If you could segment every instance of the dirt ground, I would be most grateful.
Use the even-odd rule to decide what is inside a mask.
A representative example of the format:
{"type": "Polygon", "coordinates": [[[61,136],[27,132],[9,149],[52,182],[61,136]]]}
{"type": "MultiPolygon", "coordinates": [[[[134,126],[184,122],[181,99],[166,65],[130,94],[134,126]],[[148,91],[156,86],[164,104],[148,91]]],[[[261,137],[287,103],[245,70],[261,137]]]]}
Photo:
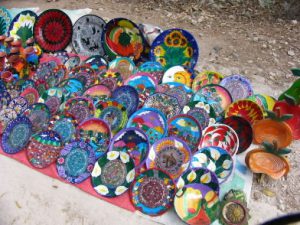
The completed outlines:
{"type": "MultiPolygon", "coordinates": [[[[251,16],[251,13],[237,9],[236,13],[223,11],[216,4],[215,9],[201,9],[196,5],[191,7],[181,4],[179,8],[173,5],[168,8],[166,5],[148,4],[143,1],[109,0],[60,0],[56,2],[49,2],[42,0],[0,0],[0,4],[8,8],[17,7],[40,7],[40,9],[55,8],[68,9],[89,8],[93,9],[93,13],[98,15],[107,20],[117,17],[129,18],[137,23],[145,23],[156,24],[164,29],[177,27],[189,30],[198,40],[200,48],[200,57],[197,70],[209,69],[219,71],[225,75],[242,74],[248,77],[253,84],[255,92],[266,94],[276,97],[291,84],[295,77],[291,76],[290,67],[300,67],[300,21],[277,18],[261,15],[251,16]]],[[[252,215],[251,224],[258,224],[268,218],[281,214],[300,211],[300,141],[290,145],[293,151],[290,155],[291,171],[288,176],[278,181],[274,181],[266,178],[259,184],[255,176],[252,189],[252,196],[249,206],[252,215]]]]}

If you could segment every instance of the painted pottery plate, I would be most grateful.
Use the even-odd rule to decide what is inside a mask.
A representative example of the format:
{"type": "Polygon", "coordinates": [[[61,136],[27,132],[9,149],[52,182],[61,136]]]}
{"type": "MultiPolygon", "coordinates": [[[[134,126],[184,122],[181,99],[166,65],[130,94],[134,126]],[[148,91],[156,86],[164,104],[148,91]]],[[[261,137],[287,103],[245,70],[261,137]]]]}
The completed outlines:
{"type": "Polygon", "coordinates": [[[135,166],[136,167],[142,167],[148,155],[149,149],[149,143],[147,135],[141,130],[137,128],[131,127],[133,128],[127,128],[123,129],[116,134],[112,140],[109,149],[109,151],[115,151],[124,152],[128,153],[133,160],[134,160],[135,166]]]}
{"type": "Polygon", "coordinates": [[[184,188],[178,191],[174,199],[174,207],[177,214],[181,220],[190,225],[208,225],[212,224],[218,217],[219,212],[220,204],[219,198],[217,193],[206,185],[195,183],[191,183],[193,184],[188,184],[184,186],[184,188]]]}
{"type": "Polygon", "coordinates": [[[73,30],[72,43],[73,47],[77,54],[83,55],[85,56],[100,55],[104,55],[104,51],[101,44],[101,38],[104,26],[105,26],[105,21],[101,18],[95,15],[85,15],[81,17],[74,23],[73,30]]]}
{"type": "Polygon", "coordinates": [[[70,19],[67,14],[60,10],[56,9],[50,9],[45,11],[39,15],[34,26],[34,37],[36,42],[44,51],[48,52],[52,52],[64,50],[71,41],[72,37],[72,23],[70,19]]]}
{"type": "Polygon", "coordinates": [[[134,62],[130,58],[124,57],[118,57],[110,62],[108,67],[110,68],[108,69],[116,70],[120,73],[123,79],[124,80],[126,80],[131,75],[136,73],[136,67],[134,62]]]}
{"type": "Polygon", "coordinates": [[[208,126],[203,132],[202,138],[199,147],[217,146],[222,148],[226,150],[231,156],[233,156],[237,153],[239,146],[239,139],[235,131],[230,126],[223,124],[213,124],[215,125],[208,126]]]}
{"type": "Polygon", "coordinates": [[[110,151],[100,158],[98,160],[95,164],[94,168],[92,172],[92,185],[97,193],[103,196],[108,197],[115,197],[120,195],[124,193],[128,190],[130,185],[133,181],[135,176],[135,172],[134,163],[128,154],[124,152],[114,151],[110,151]]]}
{"type": "Polygon", "coordinates": [[[182,140],[175,137],[167,137],[159,140],[154,143],[151,147],[148,158],[147,157],[146,164],[147,168],[158,168],[163,170],[169,173],[174,180],[179,178],[188,168],[190,164],[191,156],[191,152],[187,144],[182,140]]]}
{"type": "Polygon", "coordinates": [[[251,145],[253,137],[253,133],[251,125],[247,120],[242,117],[236,116],[231,116],[224,119],[222,123],[227,125],[231,127],[235,131],[238,136],[239,140],[239,146],[237,154],[241,153],[247,150],[250,145],[251,145]]]}
{"type": "Polygon", "coordinates": [[[133,87],[128,85],[124,85],[124,86],[119,87],[113,91],[112,95],[112,99],[116,100],[117,101],[125,107],[129,116],[131,115],[137,110],[139,102],[139,96],[137,90],[133,87]]]}
{"type": "Polygon", "coordinates": [[[7,32],[11,23],[12,19],[12,17],[9,11],[4,7],[0,7],[0,35],[5,35],[7,32]]]}
{"type": "Polygon", "coordinates": [[[20,95],[20,96],[25,98],[27,101],[29,105],[33,105],[33,104],[38,102],[39,98],[39,94],[37,90],[35,88],[31,87],[27,87],[20,95]]]}
{"type": "Polygon", "coordinates": [[[202,184],[209,187],[219,195],[220,189],[218,178],[215,173],[206,168],[203,168],[200,167],[196,168],[191,168],[184,173],[178,180],[176,185],[177,189],[178,190],[182,189],[185,185],[195,183],[202,184]]]}
{"type": "Polygon", "coordinates": [[[210,84],[203,87],[196,92],[193,97],[193,101],[199,101],[204,102],[212,106],[216,115],[216,117],[217,121],[221,120],[224,114],[224,112],[227,108],[232,102],[232,98],[230,94],[227,89],[219,85],[210,84]]]}
{"type": "Polygon", "coordinates": [[[60,61],[60,65],[63,64],[65,64],[70,57],[69,56],[67,51],[63,50],[64,51],[59,51],[51,53],[50,54],[51,56],[55,56],[54,57],[59,59],[60,61]]]}
{"type": "Polygon", "coordinates": [[[64,63],[67,69],[70,70],[77,66],[79,66],[81,61],[79,56],[70,56],[72,57],[68,57],[70,58],[64,63]]]}
{"type": "Polygon", "coordinates": [[[112,91],[119,87],[123,85],[123,79],[120,73],[116,70],[109,69],[99,74],[98,78],[101,85],[105,85],[106,86],[112,91]]]}
{"type": "Polygon", "coordinates": [[[8,105],[8,108],[12,108],[13,109],[19,114],[23,113],[28,107],[29,105],[28,106],[28,102],[24,97],[18,96],[20,97],[17,97],[11,100],[8,105]]]}
{"type": "Polygon", "coordinates": [[[56,164],[58,175],[69,182],[77,184],[82,182],[87,179],[90,175],[93,169],[96,160],[95,157],[94,152],[91,146],[87,143],[82,140],[73,141],[66,145],[61,151],[56,164]]]}
{"type": "Polygon", "coordinates": [[[183,84],[189,87],[191,87],[192,83],[192,73],[191,73],[182,66],[174,66],[170,68],[164,73],[162,80],[162,83],[175,82],[183,84]]]}
{"type": "Polygon", "coordinates": [[[232,76],[225,77],[220,83],[220,85],[226,88],[230,93],[234,101],[241,99],[245,99],[250,96],[253,95],[253,89],[251,84],[249,80],[245,77],[241,75],[230,75],[232,76]]]}
{"type": "Polygon", "coordinates": [[[11,100],[11,97],[8,91],[4,91],[0,92],[0,109],[7,108],[8,105],[11,100]]]}
{"type": "Polygon", "coordinates": [[[50,75],[46,75],[45,78],[49,86],[50,87],[54,87],[56,86],[66,78],[67,72],[67,68],[63,65],[59,65],[53,69],[50,75]]]}
{"type": "Polygon", "coordinates": [[[55,162],[59,155],[62,148],[62,144],[60,135],[54,131],[43,131],[41,132],[36,134],[32,136],[28,145],[26,152],[28,160],[32,166],[33,166],[37,168],[43,168],[47,167],[54,162],[55,162]]]}
{"type": "Polygon", "coordinates": [[[128,121],[127,126],[128,127],[126,128],[135,127],[139,128],[145,132],[148,137],[149,141],[151,145],[156,141],[164,137],[167,133],[167,122],[166,118],[162,112],[156,109],[150,108],[144,108],[137,111],[133,114],[131,116],[128,121]]]}
{"type": "Polygon", "coordinates": [[[132,57],[136,60],[140,58],[142,53],[144,49],[144,43],[142,34],[138,28],[136,24],[129,20],[124,18],[116,18],[109,21],[106,25],[103,32],[102,39],[102,45],[104,49],[106,54],[107,54],[111,60],[117,57],[115,56],[132,57]]]}
{"type": "Polygon", "coordinates": [[[164,113],[164,114],[167,118],[168,119],[180,113],[181,109],[181,107],[177,99],[177,98],[168,95],[163,93],[157,93],[148,97],[145,102],[143,106],[145,108],[155,108],[159,110],[164,113]]]}
{"type": "Polygon", "coordinates": [[[223,78],[223,75],[217,72],[213,71],[203,71],[203,72],[197,75],[193,81],[192,88],[193,91],[196,92],[200,89],[206,85],[211,84],[219,84],[223,78]]]}
{"type": "Polygon", "coordinates": [[[80,123],[89,118],[93,116],[95,112],[95,108],[92,101],[88,98],[80,97],[75,97],[77,98],[72,98],[67,101],[65,105],[65,114],[68,116],[74,116],[78,123],[80,123]]]}
{"type": "Polygon", "coordinates": [[[220,216],[220,220],[222,224],[248,224],[249,216],[249,209],[247,209],[246,203],[236,200],[227,200],[221,202],[220,216]]]}
{"type": "Polygon", "coordinates": [[[152,216],[156,216],[160,215],[164,213],[173,206],[173,201],[175,194],[175,186],[174,182],[170,176],[163,171],[155,169],[151,169],[143,172],[138,175],[133,183],[130,193],[130,199],[134,207],[141,212],[148,215],[152,216]]]}
{"type": "Polygon", "coordinates": [[[174,117],[173,117],[168,120],[168,136],[174,136],[179,138],[183,140],[188,145],[192,152],[193,152],[197,151],[201,138],[202,134],[202,130],[200,125],[194,117],[188,115],[182,114],[180,114],[174,117]]]}
{"type": "Polygon", "coordinates": [[[63,80],[58,86],[62,88],[63,92],[64,95],[66,99],[76,96],[80,96],[83,92],[84,90],[84,84],[80,81],[78,79],[70,78],[69,79],[63,80]]]}
{"type": "Polygon", "coordinates": [[[91,118],[84,121],[78,126],[78,132],[81,138],[87,141],[92,147],[95,153],[95,155],[96,159],[100,157],[104,154],[105,154],[108,149],[109,143],[110,143],[111,135],[110,127],[109,126],[104,120],[95,118],[91,118]]]}
{"type": "Polygon", "coordinates": [[[80,81],[84,86],[84,88],[88,88],[89,87],[95,83],[96,77],[89,73],[84,71],[77,71],[79,72],[72,71],[76,68],[72,68],[74,69],[69,73],[69,77],[72,78],[74,78],[80,81]]]}
{"type": "Polygon", "coordinates": [[[229,105],[229,106],[226,111],[225,114],[226,117],[233,116],[238,116],[242,117],[252,124],[256,121],[258,120],[262,120],[264,117],[262,108],[256,103],[250,100],[238,100],[229,105]]]}
{"type": "MultiPolygon", "coordinates": [[[[85,96],[91,98],[97,97],[99,99],[105,100],[111,97],[111,90],[107,87],[104,85],[94,85],[86,90],[83,94],[83,96],[85,96]]],[[[95,102],[94,100],[94,104],[95,106],[95,102]]]]}
{"type": "Polygon", "coordinates": [[[276,99],[270,96],[262,94],[255,94],[253,95],[248,97],[247,99],[251,100],[255,102],[262,108],[264,112],[264,116],[268,116],[267,115],[266,111],[268,110],[272,111],[274,106],[276,102],[276,99]]]}
{"type": "Polygon", "coordinates": [[[151,61],[147,61],[140,65],[138,69],[141,72],[145,72],[151,74],[151,76],[155,79],[156,83],[161,83],[162,78],[164,73],[164,69],[159,62],[151,61]]]}
{"type": "Polygon", "coordinates": [[[44,103],[49,108],[51,115],[52,115],[56,114],[59,110],[60,105],[64,102],[64,98],[63,89],[61,88],[55,87],[49,89],[42,94],[39,100],[40,103],[44,103]]]}
{"type": "Polygon", "coordinates": [[[52,63],[46,62],[43,63],[39,64],[34,75],[33,76],[33,80],[36,81],[39,79],[41,79],[45,80],[45,76],[50,76],[54,68],[57,67],[56,61],[55,63],[54,61],[55,65],[54,64],[52,68],[52,63]]]}
{"type": "Polygon", "coordinates": [[[9,123],[13,120],[17,118],[17,114],[15,110],[14,109],[6,108],[5,109],[1,109],[0,112],[0,133],[1,135],[9,123]]]}
{"type": "Polygon", "coordinates": [[[120,130],[125,127],[128,119],[126,108],[123,105],[116,101],[102,101],[104,102],[99,102],[96,106],[95,117],[98,118],[102,119],[107,122],[110,127],[112,133],[115,134],[120,130]]]}
{"type": "Polygon", "coordinates": [[[33,38],[33,29],[37,16],[34,12],[29,10],[25,10],[16,15],[12,21],[11,22],[9,28],[9,36],[14,38],[16,40],[18,39],[22,41],[22,45],[24,46],[26,45],[26,41],[30,38],[33,38]]]}
{"type": "Polygon", "coordinates": [[[205,147],[201,149],[194,154],[192,158],[191,165],[192,168],[197,168],[199,167],[206,168],[215,173],[218,178],[220,184],[224,183],[232,173],[234,167],[233,164],[233,160],[229,153],[225,150],[222,148],[214,146],[210,146],[212,147],[205,147]]]}
{"type": "Polygon", "coordinates": [[[94,55],[92,56],[91,56],[85,60],[82,64],[85,65],[90,66],[93,70],[98,71],[103,71],[107,69],[108,63],[104,57],[99,55],[94,55]]]}
{"type": "Polygon", "coordinates": [[[2,138],[2,147],[3,151],[9,154],[13,154],[18,152],[20,151],[26,147],[32,134],[32,125],[30,121],[27,117],[23,116],[20,116],[13,120],[9,123],[4,131],[2,138]]]}
{"type": "Polygon", "coordinates": [[[78,124],[76,120],[72,117],[68,117],[64,115],[56,115],[52,117],[49,123],[49,129],[54,131],[58,133],[61,137],[62,142],[65,143],[66,143],[75,138],[77,124],[78,124]]]}
{"type": "Polygon", "coordinates": [[[151,46],[150,57],[152,61],[156,61],[160,63],[165,69],[167,69],[173,66],[179,65],[186,66],[190,68],[194,68],[198,60],[199,52],[197,42],[195,39],[188,31],[180,29],[170,29],[162,32],[154,41],[151,46]]]}

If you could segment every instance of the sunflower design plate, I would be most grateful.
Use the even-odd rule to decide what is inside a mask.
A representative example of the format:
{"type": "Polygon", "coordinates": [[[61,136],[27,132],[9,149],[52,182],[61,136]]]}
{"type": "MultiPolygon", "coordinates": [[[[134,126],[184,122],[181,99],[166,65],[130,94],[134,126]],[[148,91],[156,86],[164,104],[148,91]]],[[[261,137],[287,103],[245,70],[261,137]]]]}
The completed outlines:
{"type": "Polygon", "coordinates": [[[103,85],[107,87],[112,91],[119,87],[123,85],[123,79],[120,72],[116,70],[112,69],[107,69],[109,70],[104,71],[98,75],[99,84],[103,85]]]}

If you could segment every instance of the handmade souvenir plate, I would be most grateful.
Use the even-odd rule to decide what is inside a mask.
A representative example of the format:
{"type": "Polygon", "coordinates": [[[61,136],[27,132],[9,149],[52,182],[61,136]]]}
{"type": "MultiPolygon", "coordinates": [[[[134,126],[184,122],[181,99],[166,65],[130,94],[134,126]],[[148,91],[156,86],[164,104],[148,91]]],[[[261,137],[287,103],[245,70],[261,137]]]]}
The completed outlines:
{"type": "Polygon", "coordinates": [[[164,113],[164,114],[167,118],[168,119],[180,113],[181,109],[180,105],[177,99],[177,98],[170,96],[166,94],[161,93],[157,93],[148,97],[145,102],[143,106],[145,108],[155,108],[159,110],[164,113]]]}
{"type": "Polygon", "coordinates": [[[162,92],[166,94],[174,97],[177,98],[178,101],[182,109],[189,101],[192,96],[192,92],[190,88],[183,84],[174,82],[171,82],[169,83],[159,85],[157,89],[161,89],[161,91],[159,90],[158,92],[162,92]]]}
{"type": "Polygon", "coordinates": [[[151,147],[148,158],[147,157],[146,164],[147,168],[158,168],[163,170],[169,173],[174,180],[179,178],[188,168],[190,164],[191,156],[191,152],[187,144],[182,140],[175,137],[167,137],[159,140],[154,143],[151,147]]]}
{"type": "Polygon", "coordinates": [[[88,66],[86,65],[82,65],[84,66],[79,66],[75,67],[69,72],[68,76],[69,78],[73,78],[77,79],[87,87],[88,87],[94,83],[96,79],[96,75],[94,70],[88,66]]]}
{"type": "Polygon", "coordinates": [[[203,168],[200,167],[196,168],[191,168],[184,173],[178,180],[176,184],[177,190],[183,189],[185,185],[194,183],[201,184],[207,186],[217,193],[219,196],[220,188],[218,178],[215,173],[206,168],[203,168]]]}
{"type": "Polygon", "coordinates": [[[81,81],[77,80],[79,79],[70,78],[70,79],[63,80],[58,86],[62,88],[63,92],[63,94],[65,97],[65,99],[72,98],[70,97],[78,96],[82,94],[84,90],[84,86],[81,81]]]}
{"type": "Polygon", "coordinates": [[[37,16],[35,12],[29,10],[25,10],[16,15],[12,21],[11,22],[9,28],[9,36],[14,38],[16,40],[18,39],[22,41],[22,45],[24,46],[26,45],[26,41],[30,38],[33,38],[33,27],[37,18],[37,16]]]}
{"type": "Polygon", "coordinates": [[[16,111],[14,109],[6,108],[5,108],[0,110],[0,134],[2,134],[5,129],[10,122],[15,119],[16,119],[17,115],[16,111]]]}
{"type": "Polygon", "coordinates": [[[241,75],[230,75],[232,76],[225,77],[220,83],[220,85],[226,88],[230,93],[234,101],[241,99],[244,99],[252,95],[253,95],[253,89],[251,84],[249,80],[245,77],[241,75]]]}
{"type": "Polygon", "coordinates": [[[124,18],[116,18],[111,20],[106,24],[102,37],[102,45],[104,49],[106,54],[108,55],[110,59],[114,59],[116,56],[133,57],[135,61],[140,58],[144,48],[143,38],[141,33],[136,24],[129,20],[124,18]]]}
{"type": "Polygon", "coordinates": [[[123,85],[123,80],[121,74],[116,70],[112,70],[110,69],[105,71],[100,74],[99,73],[98,80],[99,78],[99,83],[106,86],[112,91],[119,87],[123,85]]]}
{"type": "Polygon", "coordinates": [[[58,133],[60,135],[62,143],[66,143],[75,138],[76,128],[78,124],[76,120],[72,117],[68,117],[64,115],[56,115],[52,117],[49,123],[49,129],[54,131],[58,133]]]}
{"type": "Polygon", "coordinates": [[[85,60],[82,64],[85,65],[90,66],[93,70],[98,71],[103,71],[107,69],[108,63],[105,58],[99,55],[94,55],[92,56],[91,56],[85,60]]]}
{"type": "Polygon", "coordinates": [[[203,129],[210,125],[214,124],[216,121],[216,117],[213,109],[210,105],[203,102],[196,101],[192,101],[187,104],[187,105],[183,107],[182,112],[183,113],[189,115],[193,117],[197,120],[201,127],[203,129]]]}
{"type": "Polygon", "coordinates": [[[67,101],[65,105],[65,114],[68,116],[74,116],[78,123],[80,123],[89,118],[93,116],[95,112],[95,108],[92,101],[90,99],[82,97],[75,97],[77,98],[72,98],[67,101]]]}
{"type": "Polygon", "coordinates": [[[109,149],[109,151],[115,151],[124,152],[128,153],[133,160],[134,160],[135,166],[136,167],[141,167],[144,163],[148,155],[149,149],[149,143],[147,135],[141,130],[137,128],[131,127],[133,128],[127,128],[123,129],[116,134],[112,140],[109,149]]]}
{"type": "Polygon", "coordinates": [[[151,61],[147,61],[139,66],[138,70],[141,72],[145,72],[151,74],[151,76],[155,79],[156,83],[161,83],[162,78],[164,73],[164,69],[159,62],[151,61]]]}
{"type": "Polygon", "coordinates": [[[162,83],[175,82],[183,84],[189,87],[191,87],[192,83],[192,74],[183,67],[181,66],[174,66],[170,68],[164,73],[162,80],[162,83]]]}
{"type": "Polygon", "coordinates": [[[265,117],[267,115],[266,111],[268,110],[272,111],[274,106],[276,102],[276,100],[272,97],[267,95],[261,94],[255,94],[253,95],[248,97],[247,99],[251,100],[255,102],[263,109],[265,117]]]}
{"type": "Polygon", "coordinates": [[[215,125],[208,126],[203,132],[202,138],[199,147],[217,146],[222,148],[226,150],[231,156],[233,156],[237,153],[239,146],[239,139],[236,133],[232,128],[227,125],[223,124],[213,124],[215,125]]]}
{"type": "Polygon", "coordinates": [[[40,96],[41,95],[45,92],[45,91],[49,89],[49,85],[47,83],[44,79],[39,79],[35,81],[34,85],[36,88],[40,96]]]}
{"type": "Polygon", "coordinates": [[[2,138],[2,148],[5,153],[13,154],[18,152],[25,148],[27,145],[31,136],[32,132],[32,125],[30,121],[27,117],[23,116],[18,116],[17,118],[13,120],[9,123],[4,131],[2,138]]]}
{"type": "Polygon", "coordinates": [[[101,38],[104,26],[105,26],[105,21],[101,18],[95,15],[85,15],[79,18],[75,23],[73,27],[72,45],[77,54],[83,55],[85,56],[100,55],[104,55],[104,51],[101,44],[101,38]]]}
{"type": "Polygon", "coordinates": [[[180,114],[173,117],[171,117],[168,121],[168,136],[174,136],[183,140],[189,147],[192,152],[193,152],[197,151],[200,141],[202,134],[202,130],[200,125],[197,121],[196,119],[191,116],[183,114],[180,114]]]}
{"type": "Polygon", "coordinates": [[[115,70],[119,72],[124,80],[125,80],[131,75],[136,73],[136,69],[135,64],[130,58],[124,57],[118,57],[109,63],[109,69],[115,70]]]}
{"type": "Polygon", "coordinates": [[[65,64],[69,58],[68,52],[66,51],[58,51],[56,52],[50,53],[51,56],[55,56],[54,57],[59,59],[60,60],[60,64],[59,65],[65,64]]]}
{"type": "Polygon", "coordinates": [[[27,109],[29,105],[28,106],[28,102],[24,97],[18,96],[20,97],[17,97],[11,100],[8,105],[8,108],[10,108],[14,109],[17,113],[17,114],[21,114],[22,113],[27,109]]]}
{"type": "Polygon", "coordinates": [[[139,96],[137,90],[133,87],[128,85],[124,85],[124,86],[119,87],[113,91],[112,96],[112,98],[121,104],[126,108],[128,116],[129,116],[134,113],[137,109],[139,102],[139,96]]]}
{"type": "Polygon", "coordinates": [[[52,75],[51,74],[54,68],[58,66],[57,65],[55,61],[53,61],[55,65],[51,64],[53,63],[46,62],[39,64],[37,69],[36,70],[35,74],[33,76],[33,80],[36,81],[39,79],[41,79],[45,80],[45,77],[48,76],[48,77],[52,75]]]}
{"type": "Polygon", "coordinates": [[[116,101],[102,101],[104,102],[99,102],[96,106],[95,117],[102,119],[107,122],[110,127],[112,133],[115,134],[120,130],[125,127],[128,119],[126,108],[121,104],[116,101]]]}
{"type": "Polygon", "coordinates": [[[223,78],[223,75],[217,72],[213,71],[203,71],[203,72],[197,75],[193,81],[192,88],[193,91],[196,92],[200,89],[206,85],[211,84],[219,84],[223,78]]]}
{"type": "Polygon", "coordinates": [[[51,114],[49,109],[46,104],[40,103],[36,103],[32,105],[24,112],[24,115],[28,117],[32,124],[32,129],[34,133],[38,132],[39,131],[46,130],[48,127],[48,122],[49,124],[51,114]]]}
{"type": "Polygon", "coordinates": [[[111,97],[111,90],[107,87],[104,85],[94,85],[86,90],[83,94],[83,96],[86,96],[91,98],[95,97],[99,97],[97,98],[105,100],[111,97]]]}
{"type": "Polygon", "coordinates": [[[158,110],[151,108],[144,108],[137,111],[133,114],[131,116],[128,121],[127,126],[127,128],[134,127],[140,128],[142,130],[147,134],[149,141],[151,145],[156,141],[164,137],[167,133],[167,123],[166,118],[162,112],[158,110]]]}
{"type": "Polygon", "coordinates": [[[4,7],[0,7],[0,35],[5,35],[7,32],[9,28],[10,24],[12,20],[12,18],[10,12],[4,7]]]}
{"type": "Polygon", "coordinates": [[[76,140],[78,141],[73,141],[66,145],[61,151],[56,164],[58,175],[69,182],[77,184],[82,182],[87,179],[90,175],[93,169],[96,160],[95,157],[94,152],[91,146],[87,143],[82,140],[76,140]]]}
{"type": "Polygon", "coordinates": [[[156,61],[160,63],[165,69],[167,69],[173,66],[180,65],[186,66],[190,68],[194,68],[198,60],[199,52],[198,46],[196,41],[194,37],[188,32],[184,30],[180,29],[169,29],[161,33],[154,41],[151,46],[151,50],[150,57],[152,61],[156,61]]]}
{"type": "Polygon", "coordinates": [[[46,75],[45,78],[49,86],[50,87],[54,87],[56,86],[66,78],[67,72],[67,68],[63,65],[59,65],[53,69],[50,75],[46,75]]]}
{"type": "Polygon", "coordinates": [[[39,97],[39,93],[38,92],[35,88],[31,87],[27,87],[20,95],[22,97],[26,99],[29,105],[31,105],[37,102],[38,102],[39,97]]]}
{"type": "Polygon", "coordinates": [[[225,200],[227,201],[222,201],[221,205],[220,214],[220,218],[221,224],[227,225],[228,224],[239,224],[244,225],[248,224],[249,216],[249,210],[246,205],[246,203],[236,200],[225,200]]]}
{"type": "Polygon", "coordinates": [[[192,158],[191,165],[192,168],[196,168],[201,167],[206,168],[215,173],[218,178],[220,184],[224,183],[228,178],[232,172],[233,168],[233,160],[229,153],[224,149],[219,147],[213,146],[209,147],[205,147],[200,149],[194,154],[192,158]]]}
{"type": "Polygon", "coordinates": [[[238,136],[239,140],[239,146],[237,154],[241,153],[247,150],[250,145],[251,145],[253,137],[253,133],[251,125],[247,120],[242,117],[236,116],[230,116],[223,120],[222,124],[223,123],[231,127],[235,131],[238,136]]]}
{"type": "Polygon", "coordinates": [[[111,134],[109,125],[104,121],[105,120],[95,118],[91,118],[84,121],[79,125],[77,129],[79,134],[81,138],[87,141],[92,147],[95,153],[95,155],[96,159],[100,157],[104,154],[105,154],[108,149],[109,144],[110,142],[111,134]]]}
{"type": "Polygon", "coordinates": [[[193,97],[193,101],[199,101],[204,102],[212,106],[216,115],[216,117],[217,121],[221,120],[224,114],[224,110],[232,103],[232,98],[229,92],[223,87],[219,85],[210,84],[203,87],[196,92],[193,97]]]}
{"type": "Polygon", "coordinates": [[[97,193],[103,196],[108,197],[113,197],[118,196],[122,194],[127,191],[135,176],[135,170],[133,161],[128,154],[124,152],[115,151],[111,151],[106,153],[103,157],[99,158],[95,165],[91,175],[92,175],[92,185],[97,193]]]}
{"type": "Polygon", "coordinates": [[[134,207],[138,210],[145,214],[152,216],[156,216],[160,215],[164,213],[173,206],[173,201],[175,194],[175,186],[174,182],[170,176],[163,171],[156,169],[151,169],[143,172],[138,175],[133,183],[130,193],[130,199],[134,207]]]}
{"type": "Polygon", "coordinates": [[[39,100],[40,103],[44,103],[49,108],[51,115],[53,115],[57,113],[61,104],[64,102],[64,96],[62,88],[55,87],[49,89],[42,94],[39,100]]]}
{"type": "Polygon", "coordinates": [[[44,51],[48,52],[52,52],[64,50],[70,42],[72,38],[72,23],[70,19],[67,14],[60,10],[56,9],[50,9],[46,10],[39,15],[35,23],[34,28],[34,37],[36,42],[44,51]]]}
{"type": "Polygon", "coordinates": [[[3,91],[1,92],[0,93],[0,109],[6,108],[11,100],[11,97],[8,91],[3,91]]]}
{"type": "Polygon", "coordinates": [[[66,68],[69,70],[73,69],[74,67],[79,66],[81,61],[80,62],[80,57],[78,56],[71,56],[73,57],[69,57],[69,58],[65,63],[66,68]]]}
{"type": "Polygon", "coordinates": [[[174,199],[174,207],[177,214],[181,220],[190,225],[208,225],[213,224],[213,222],[219,218],[219,213],[220,203],[219,198],[217,193],[207,186],[202,184],[192,183],[193,184],[188,184],[184,186],[184,188],[178,191],[174,199]]]}
{"type": "Polygon", "coordinates": [[[28,145],[26,153],[27,155],[28,160],[32,166],[36,167],[37,168],[43,168],[47,167],[54,162],[55,162],[59,155],[62,148],[62,144],[60,135],[54,131],[43,131],[41,132],[36,134],[32,136],[28,145]]]}
{"type": "Polygon", "coordinates": [[[225,113],[226,118],[227,117],[232,116],[239,116],[244,118],[253,125],[254,121],[261,120],[264,118],[263,111],[259,105],[254,102],[250,100],[238,100],[229,105],[225,113]]]}

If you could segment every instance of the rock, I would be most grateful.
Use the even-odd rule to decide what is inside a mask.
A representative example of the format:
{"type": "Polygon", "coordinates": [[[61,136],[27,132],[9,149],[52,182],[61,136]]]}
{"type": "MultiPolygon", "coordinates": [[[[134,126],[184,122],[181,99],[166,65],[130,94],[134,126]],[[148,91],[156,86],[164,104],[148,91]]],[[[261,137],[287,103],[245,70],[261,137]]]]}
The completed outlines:
{"type": "Polygon", "coordinates": [[[265,43],[264,45],[263,43],[262,48],[266,49],[268,47],[265,43]]]}
{"type": "Polygon", "coordinates": [[[295,25],[299,22],[297,20],[293,20],[290,22],[294,25],[295,25]]]}
{"type": "Polygon", "coordinates": [[[253,40],[254,42],[258,42],[259,40],[259,38],[258,37],[254,37],[253,40]]]}
{"type": "Polygon", "coordinates": [[[270,197],[275,197],[276,195],[273,191],[268,188],[266,188],[262,190],[262,193],[267,196],[270,197]]]}
{"type": "Polygon", "coordinates": [[[247,62],[250,64],[254,63],[253,62],[253,60],[248,60],[247,62]]]}
{"type": "Polygon", "coordinates": [[[289,50],[288,53],[289,56],[295,56],[295,52],[293,50],[289,50]]]}
{"type": "Polygon", "coordinates": [[[258,200],[261,199],[262,196],[260,192],[256,191],[253,193],[253,196],[254,200],[258,200]]]}

